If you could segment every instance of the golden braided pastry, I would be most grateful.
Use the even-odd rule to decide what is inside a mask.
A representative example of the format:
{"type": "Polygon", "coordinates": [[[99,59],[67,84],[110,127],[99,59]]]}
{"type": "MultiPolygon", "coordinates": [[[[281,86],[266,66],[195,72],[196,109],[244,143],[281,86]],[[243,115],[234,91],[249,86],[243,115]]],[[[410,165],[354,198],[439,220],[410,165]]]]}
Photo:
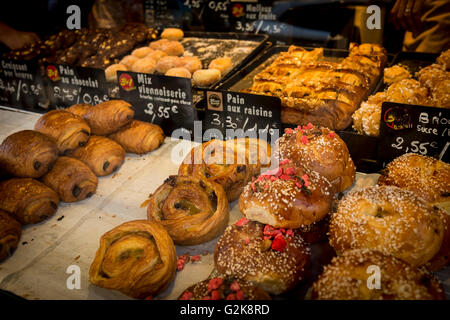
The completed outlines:
{"type": "Polygon", "coordinates": [[[443,222],[430,205],[410,191],[393,186],[380,186],[376,185],[348,193],[340,200],[336,213],[332,215],[329,232],[330,243],[339,254],[350,249],[367,248],[390,254],[407,262],[414,266],[422,266],[432,258],[440,249],[443,240],[444,232],[443,222]]]}
{"type": "Polygon", "coordinates": [[[170,176],[150,197],[147,213],[148,219],[154,221],[161,223],[176,244],[183,245],[194,245],[206,242],[213,239],[222,234],[228,224],[229,214],[229,209],[227,199],[223,188],[218,184],[208,180],[200,176],[170,176]]]}
{"type": "Polygon", "coordinates": [[[335,257],[329,265],[325,266],[324,271],[313,285],[312,298],[322,300],[445,300],[445,293],[441,284],[433,275],[420,269],[417,269],[391,255],[387,255],[380,252],[363,249],[356,249],[344,252],[341,256],[335,257]],[[369,289],[369,286],[376,285],[375,280],[369,279],[374,273],[373,265],[378,267],[380,272],[380,285],[379,289],[369,289]]]}
{"type": "Polygon", "coordinates": [[[121,145],[128,153],[145,154],[158,148],[164,142],[165,136],[163,130],[157,125],[137,120],[133,120],[129,125],[127,125],[116,132],[108,136],[108,137],[121,145]]]}
{"type": "Polygon", "coordinates": [[[117,131],[122,127],[131,122],[134,116],[134,111],[128,102],[121,100],[110,100],[96,105],[89,109],[85,114],[83,118],[90,125],[92,134],[97,135],[107,135],[117,131]]]}
{"type": "Polygon", "coordinates": [[[0,209],[0,262],[4,260],[8,257],[12,255],[15,250],[16,249],[20,239],[22,231],[21,224],[6,212],[0,209]]]}
{"type": "Polygon", "coordinates": [[[81,104],[77,104],[73,105],[68,108],[65,109],[66,111],[83,118],[85,114],[92,106],[93,105],[83,103],[81,104]]]}
{"type": "Polygon", "coordinates": [[[58,157],[58,148],[54,140],[39,132],[30,130],[23,130],[6,137],[0,146],[0,166],[5,172],[17,177],[25,177],[38,178],[47,173],[51,168],[58,157]]]}
{"type": "Polygon", "coordinates": [[[90,267],[89,274],[89,281],[93,284],[105,288],[117,290],[131,297],[141,299],[156,295],[169,286],[175,276],[177,259],[175,247],[172,240],[167,232],[160,224],[145,220],[137,220],[123,223],[100,237],[100,246],[90,267]]]}
{"type": "Polygon", "coordinates": [[[40,117],[35,124],[34,129],[52,138],[56,141],[60,154],[65,154],[69,151],[86,144],[89,138],[91,130],[87,123],[82,118],[64,110],[52,110],[40,117]]]}
{"type": "Polygon", "coordinates": [[[53,216],[57,209],[59,202],[59,198],[56,192],[44,184],[36,180],[29,178],[14,178],[0,183],[0,209],[6,211],[18,220],[21,224],[31,224],[40,222],[49,217],[53,216]]]}
{"type": "Polygon", "coordinates": [[[88,142],[85,146],[76,149],[69,154],[69,156],[78,159],[84,163],[98,176],[106,176],[118,170],[118,169],[123,163],[125,159],[125,151],[119,144],[112,140],[102,136],[91,136],[88,142]]]}
{"type": "Polygon", "coordinates": [[[42,178],[42,182],[57,192],[61,200],[65,202],[73,202],[80,201],[91,196],[95,193],[97,187],[98,181],[97,177],[88,166],[79,160],[73,158],[62,156],[55,163],[52,170],[44,176],[42,178]]]}

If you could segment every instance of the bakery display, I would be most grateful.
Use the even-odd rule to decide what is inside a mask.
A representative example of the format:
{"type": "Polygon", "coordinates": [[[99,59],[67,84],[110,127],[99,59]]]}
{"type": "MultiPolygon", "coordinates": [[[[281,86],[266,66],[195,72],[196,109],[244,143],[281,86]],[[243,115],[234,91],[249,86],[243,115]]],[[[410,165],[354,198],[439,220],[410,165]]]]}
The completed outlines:
{"type": "Polygon", "coordinates": [[[18,245],[21,237],[22,229],[21,224],[6,212],[0,209],[0,262],[6,259],[13,254],[18,245]]]}
{"type": "Polygon", "coordinates": [[[184,245],[194,245],[206,242],[213,239],[222,234],[228,223],[229,215],[229,211],[228,202],[222,186],[218,184],[200,176],[171,176],[150,196],[149,205],[147,211],[147,216],[149,220],[159,222],[167,231],[173,240],[175,244],[184,245]]]}
{"type": "Polygon", "coordinates": [[[91,129],[91,133],[95,135],[107,135],[115,132],[132,121],[134,115],[134,111],[129,103],[123,100],[111,100],[109,101],[103,102],[96,105],[89,109],[85,114],[83,118],[87,122],[91,129]]]}
{"type": "Polygon", "coordinates": [[[138,220],[123,223],[101,236],[100,244],[89,270],[89,281],[96,286],[117,290],[129,296],[141,299],[156,295],[167,287],[172,281],[175,275],[177,258],[174,244],[167,232],[160,224],[145,220],[138,220]]]}
{"type": "Polygon", "coordinates": [[[59,202],[58,194],[53,190],[44,184],[32,178],[15,178],[0,182],[0,209],[7,212],[22,224],[31,224],[38,223],[54,215],[57,210],[59,202]]]}

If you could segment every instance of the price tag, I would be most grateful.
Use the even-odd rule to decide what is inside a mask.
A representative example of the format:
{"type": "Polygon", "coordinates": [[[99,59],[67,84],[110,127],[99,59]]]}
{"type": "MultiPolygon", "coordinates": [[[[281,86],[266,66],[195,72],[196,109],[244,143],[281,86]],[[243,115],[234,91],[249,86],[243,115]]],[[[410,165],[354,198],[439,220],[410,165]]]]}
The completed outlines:
{"type": "Polygon", "coordinates": [[[441,108],[428,107],[384,102],[382,108],[380,127],[380,138],[378,148],[378,159],[382,167],[400,155],[410,152],[437,158],[446,162],[450,161],[450,110],[441,108]]]}
{"type": "Polygon", "coordinates": [[[135,118],[144,121],[156,124],[162,127],[166,135],[170,135],[174,130],[183,128],[189,131],[192,137],[194,126],[195,114],[192,101],[192,85],[190,79],[149,74],[119,71],[118,73],[119,91],[120,97],[132,104],[135,109],[135,118]]]}

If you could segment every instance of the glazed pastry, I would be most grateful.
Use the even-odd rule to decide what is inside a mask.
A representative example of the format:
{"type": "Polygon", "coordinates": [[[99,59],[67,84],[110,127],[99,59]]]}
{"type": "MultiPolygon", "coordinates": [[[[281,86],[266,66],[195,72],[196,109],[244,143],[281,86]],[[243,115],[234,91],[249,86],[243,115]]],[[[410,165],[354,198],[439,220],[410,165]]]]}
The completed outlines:
{"type": "Polygon", "coordinates": [[[422,270],[414,268],[403,261],[392,256],[375,251],[363,249],[361,250],[350,250],[337,257],[333,258],[332,263],[324,267],[324,271],[313,285],[312,298],[320,300],[445,300],[445,293],[441,284],[433,275],[422,270]],[[374,273],[373,265],[380,269],[380,288],[369,289],[368,284],[376,285],[373,280],[369,279],[374,273]]]}
{"type": "Polygon", "coordinates": [[[200,176],[170,176],[150,197],[147,213],[148,219],[160,223],[168,232],[175,243],[181,245],[195,245],[203,243],[213,239],[222,234],[228,224],[229,214],[229,208],[225,193],[221,186],[200,176]]]}
{"type": "Polygon", "coordinates": [[[112,64],[105,69],[105,73],[106,81],[111,82],[117,82],[117,71],[128,71],[128,67],[122,64],[112,64]]]}
{"type": "Polygon", "coordinates": [[[178,300],[272,300],[269,294],[255,286],[242,280],[231,278],[216,277],[209,279],[197,283],[186,289],[178,298],[178,300]]]}
{"type": "Polygon", "coordinates": [[[133,120],[130,124],[122,128],[118,131],[108,136],[108,137],[121,145],[127,153],[145,154],[158,148],[164,142],[165,136],[163,130],[157,125],[137,120],[133,120]]]}
{"type": "Polygon", "coordinates": [[[186,56],[184,56],[179,59],[181,66],[187,69],[188,69],[191,74],[198,70],[202,69],[202,64],[200,60],[196,57],[186,56]]]}
{"type": "Polygon", "coordinates": [[[167,232],[160,224],[144,220],[138,220],[124,223],[104,234],[100,239],[100,246],[90,267],[89,274],[89,281],[93,284],[105,288],[117,290],[131,297],[141,299],[156,295],[169,286],[175,276],[177,259],[175,247],[172,240],[167,232]]]}
{"type": "Polygon", "coordinates": [[[20,239],[22,231],[21,224],[6,212],[0,209],[0,262],[4,260],[8,257],[12,255],[15,250],[16,249],[20,239]]]}
{"type": "Polygon", "coordinates": [[[47,173],[51,168],[58,157],[59,150],[54,140],[39,132],[30,130],[23,130],[6,137],[0,146],[0,167],[7,173],[13,176],[20,177],[25,177],[38,178],[47,173]]]}
{"type": "Polygon", "coordinates": [[[296,166],[289,160],[280,161],[280,167],[265,172],[246,186],[239,199],[239,207],[244,216],[248,219],[271,225],[277,228],[299,228],[303,226],[309,225],[322,219],[331,212],[334,200],[334,195],[332,187],[328,180],[316,172],[300,166],[296,166]]]}
{"type": "Polygon", "coordinates": [[[127,55],[120,60],[119,64],[124,65],[126,66],[128,70],[131,70],[132,66],[139,58],[135,56],[131,55],[127,55]]]}
{"type": "Polygon", "coordinates": [[[154,50],[149,47],[141,47],[132,51],[131,55],[136,57],[140,59],[145,57],[154,50]]]}
{"type": "Polygon", "coordinates": [[[234,277],[248,282],[267,292],[274,294],[280,294],[289,290],[299,283],[304,277],[310,264],[310,253],[301,236],[291,229],[279,229],[243,218],[235,224],[228,227],[217,243],[214,253],[214,263],[218,272],[229,277],[234,277]]]}
{"type": "Polygon", "coordinates": [[[56,141],[60,154],[63,154],[80,146],[84,146],[88,141],[91,131],[90,127],[82,118],[64,110],[52,110],[40,117],[35,124],[34,129],[52,138],[56,141]]]}
{"type": "Polygon", "coordinates": [[[404,79],[408,79],[412,77],[412,76],[408,70],[404,67],[400,65],[394,65],[394,66],[387,68],[384,69],[383,82],[388,85],[392,84],[392,83],[400,81],[404,79]]]}
{"type": "Polygon", "coordinates": [[[226,74],[232,69],[233,65],[230,57],[222,57],[220,58],[216,58],[211,61],[209,65],[209,69],[218,69],[221,73],[221,75],[225,75],[226,74]]]}
{"type": "Polygon", "coordinates": [[[97,187],[98,181],[97,177],[88,166],[79,160],[70,157],[62,156],[55,163],[52,170],[44,176],[42,178],[42,182],[57,192],[61,200],[65,202],[73,202],[80,201],[91,196],[95,193],[97,187]]]}
{"type": "Polygon", "coordinates": [[[393,255],[409,263],[413,266],[421,266],[430,260],[440,250],[444,235],[444,226],[441,219],[429,204],[410,191],[393,186],[375,186],[349,192],[339,202],[337,212],[332,215],[329,234],[330,243],[339,254],[350,249],[370,249],[393,255]]]}
{"type": "Polygon", "coordinates": [[[91,136],[87,144],[83,147],[78,148],[69,154],[69,156],[78,159],[84,163],[98,176],[106,176],[118,170],[118,169],[123,163],[125,159],[125,151],[119,144],[112,140],[102,136],[91,136]]]}
{"type": "Polygon", "coordinates": [[[169,70],[173,68],[179,67],[181,66],[181,62],[179,57],[173,56],[166,56],[164,57],[163,57],[159,60],[158,61],[156,65],[156,71],[159,73],[164,74],[169,70]]]}
{"type": "Polygon", "coordinates": [[[193,84],[199,86],[203,87],[211,85],[215,83],[221,79],[221,72],[217,69],[200,69],[202,70],[198,70],[193,73],[193,84]]]}
{"type": "Polygon", "coordinates": [[[153,58],[147,57],[139,59],[131,66],[131,71],[141,73],[147,73],[151,74],[155,71],[156,67],[156,62],[153,58]]]}
{"type": "Polygon", "coordinates": [[[131,105],[125,101],[121,100],[112,100],[100,103],[88,110],[84,116],[85,119],[91,128],[92,135],[107,135],[117,131],[124,126],[131,122],[134,116],[134,111],[131,105]]]}
{"type": "Polygon", "coordinates": [[[178,28],[165,28],[161,34],[161,39],[175,40],[179,40],[183,38],[184,36],[184,34],[182,30],[178,28]]]}
{"type": "Polygon", "coordinates": [[[176,68],[172,68],[168,70],[165,74],[166,76],[170,76],[187,78],[191,79],[191,73],[186,68],[182,67],[178,67],[176,68]]]}
{"type": "Polygon", "coordinates": [[[350,187],[355,180],[355,175],[356,169],[350,155],[347,147],[345,143],[335,132],[323,127],[319,128],[310,123],[306,126],[299,126],[294,129],[287,128],[284,135],[278,141],[280,159],[289,159],[298,165],[302,165],[310,169],[319,173],[329,180],[336,192],[341,192],[350,187]]]}
{"type": "Polygon", "coordinates": [[[59,202],[59,198],[56,192],[39,181],[29,178],[14,178],[0,183],[0,209],[6,211],[23,224],[31,224],[40,222],[49,217],[53,216],[57,209],[59,202]]]}
{"type": "Polygon", "coordinates": [[[76,104],[69,107],[64,110],[67,111],[73,114],[82,118],[83,118],[85,114],[92,106],[92,105],[84,103],[80,104],[76,104]]]}

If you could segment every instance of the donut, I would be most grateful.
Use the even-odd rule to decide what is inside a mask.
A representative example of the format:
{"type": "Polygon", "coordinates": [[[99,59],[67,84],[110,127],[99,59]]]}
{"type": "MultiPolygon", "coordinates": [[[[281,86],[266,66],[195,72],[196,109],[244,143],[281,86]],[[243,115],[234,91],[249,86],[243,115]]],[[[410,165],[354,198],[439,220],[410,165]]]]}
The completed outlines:
{"type": "Polygon", "coordinates": [[[149,44],[149,47],[154,50],[159,50],[163,51],[164,45],[171,40],[165,39],[162,39],[154,41],[149,44]]]}
{"type": "Polygon", "coordinates": [[[239,207],[241,211],[246,218],[268,224],[278,228],[298,228],[302,226],[309,225],[322,219],[332,210],[334,199],[334,194],[332,191],[332,187],[328,180],[316,172],[300,166],[296,166],[289,160],[285,160],[280,163],[280,167],[264,172],[246,186],[239,199],[239,207]]]}
{"type": "Polygon", "coordinates": [[[191,74],[188,69],[187,69],[183,67],[175,67],[177,68],[172,68],[168,70],[165,74],[166,76],[170,76],[187,78],[191,79],[191,74]]]}
{"type": "Polygon", "coordinates": [[[323,272],[313,284],[312,299],[323,300],[445,300],[445,293],[441,284],[433,275],[423,270],[415,268],[401,260],[389,255],[379,252],[366,249],[356,249],[344,252],[342,255],[333,258],[330,264],[325,266],[323,272]],[[379,289],[370,286],[377,286],[375,278],[370,278],[378,269],[379,267],[380,275],[379,289]]]}
{"type": "Polygon", "coordinates": [[[279,156],[280,159],[289,159],[296,163],[304,166],[319,173],[329,180],[333,187],[335,192],[339,192],[343,191],[351,186],[355,180],[355,175],[356,169],[345,143],[335,132],[324,127],[317,127],[308,122],[308,125],[300,126],[294,129],[286,128],[283,136],[278,140],[279,156]]]}
{"type": "Polygon", "coordinates": [[[153,50],[153,51],[149,53],[146,57],[148,57],[153,59],[157,62],[158,61],[163,57],[167,56],[167,53],[163,52],[165,51],[157,50],[153,50]]]}
{"type": "Polygon", "coordinates": [[[161,39],[175,40],[179,40],[183,38],[184,36],[184,34],[182,30],[177,28],[165,28],[161,34],[161,39]]]}
{"type": "Polygon", "coordinates": [[[221,79],[221,72],[217,69],[200,69],[202,70],[198,70],[193,73],[193,83],[198,86],[205,87],[211,85],[215,83],[221,79]]]}
{"type": "Polygon", "coordinates": [[[180,64],[187,69],[192,73],[193,73],[198,70],[202,69],[202,65],[201,61],[197,57],[185,56],[180,58],[180,64]]]}
{"type": "Polygon", "coordinates": [[[376,250],[387,254],[391,254],[415,266],[422,266],[431,259],[440,250],[444,234],[444,226],[441,219],[429,204],[412,192],[393,186],[383,186],[375,185],[347,193],[339,202],[336,213],[332,214],[329,230],[330,245],[339,253],[352,249],[360,249],[364,248],[376,250]]]}
{"type": "Polygon", "coordinates": [[[106,81],[111,82],[116,82],[117,80],[117,71],[128,71],[128,67],[122,64],[112,64],[105,69],[105,73],[106,81]]]}
{"type": "Polygon", "coordinates": [[[169,70],[180,66],[180,58],[175,56],[165,56],[158,60],[156,64],[156,71],[159,73],[164,74],[169,70]]]}
{"type": "Polygon", "coordinates": [[[121,59],[119,63],[126,66],[130,71],[132,66],[139,58],[138,57],[131,55],[127,55],[121,59]]]}
{"type": "Polygon", "coordinates": [[[132,66],[131,71],[135,72],[144,73],[150,73],[150,74],[154,72],[156,67],[156,62],[152,58],[148,58],[146,57],[136,61],[132,66]]]}
{"type": "Polygon", "coordinates": [[[299,283],[305,276],[310,264],[310,253],[301,236],[291,229],[276,229],[271,226],[242,218],[236,223],[228,227],[218,241],[214,253],[214,261],[216,269],[219,273],[228,277],[234,277],[248,282],[269,293],[280,294],[289,290],[299,283]]]}
{"type": "Polygon", "coordinates": [[[221,75],[225,75],[226,74],[231,70],[233,66],[231,58],[227,57],[219,57],[221,58],[216,58],[211,61],[209,65],[209,69],[218,69],[221,73],[221,75]]]}
{"type": "Polygon", "coordinates": [[[147,55],[153,51],[154,50],[149,47],[142,47],[140,48],[134,49],[131,54],[131,55],[136,57],[139,58],[143,58],[147,56],[147,55]]]}
{"type": "Polygon", "coordinates": [[[164,51],[167,55],[172,56],[179,56],[183,55],[184,51],[184,49],[183,45],[179,42],[165,39],[161,39],[150,43],[149,47],[154,50],[159,50],[164,51]]]}

